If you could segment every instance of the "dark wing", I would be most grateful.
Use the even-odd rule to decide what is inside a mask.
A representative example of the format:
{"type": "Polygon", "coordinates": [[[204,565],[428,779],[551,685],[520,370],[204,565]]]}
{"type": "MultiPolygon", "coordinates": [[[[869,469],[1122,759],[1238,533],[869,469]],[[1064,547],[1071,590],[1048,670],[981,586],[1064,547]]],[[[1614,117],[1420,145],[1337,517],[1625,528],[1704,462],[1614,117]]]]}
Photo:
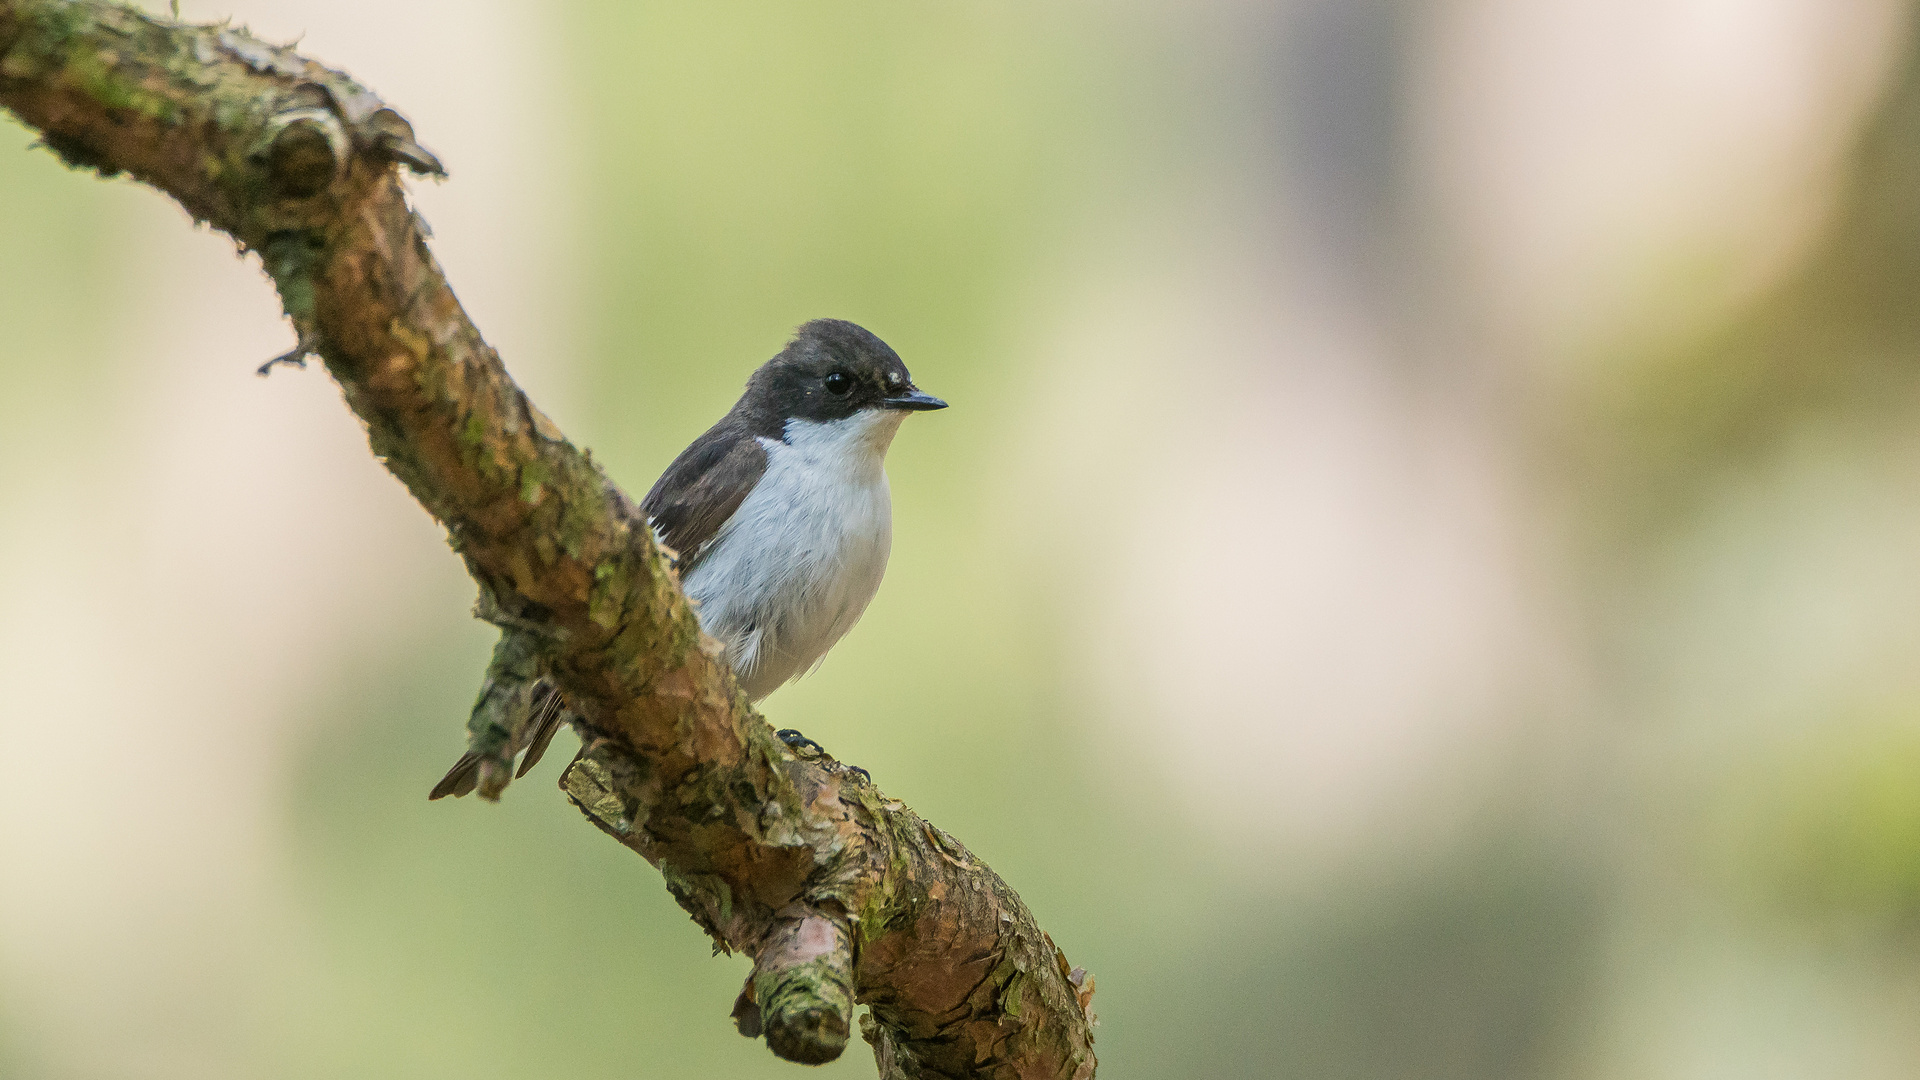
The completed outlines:
{"type": "Polygon", "coordinates": [[[660,539],[680,555],[679,570],[683,576],[703,557],[709,544],[764,474],[767,466],[766,451],[749,431],[724,421],[690,445],[661,476],[643,502],[643,509],[660,539]]]}

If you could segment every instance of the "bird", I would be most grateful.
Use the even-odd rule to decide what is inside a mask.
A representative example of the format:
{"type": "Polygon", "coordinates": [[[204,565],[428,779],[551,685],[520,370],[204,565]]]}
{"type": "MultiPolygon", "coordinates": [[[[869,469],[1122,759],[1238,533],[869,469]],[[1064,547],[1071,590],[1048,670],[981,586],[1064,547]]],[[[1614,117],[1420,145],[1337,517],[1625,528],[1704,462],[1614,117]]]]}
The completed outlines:
{"type": "MultiPolygon", "coordinates": [[[[735,406],[672,461],[641,503],[655,539],[669,553],[703,631],[720,643],[740,689],[753,703],[814,669],[859,620],[879,588],[891,551],[892,515],[885,457],[904,419],[911,413],[944,409],[948,403],[920,390],[894,349],[855,322],[819,318],[800,326],[784,348],[752,374],[735,406]]],[[[564,701],[549,680],[540,679],[525,697],[528,717],[509,750],[526,751],[515,777],[532,768],[565,717],[564,701]]],[[[469,751],[429,796],[465,795],[478,783],[482,755],[469,751]]],[[[818,746],[789,728],[778,733],[793,745],[818,746]]]]}

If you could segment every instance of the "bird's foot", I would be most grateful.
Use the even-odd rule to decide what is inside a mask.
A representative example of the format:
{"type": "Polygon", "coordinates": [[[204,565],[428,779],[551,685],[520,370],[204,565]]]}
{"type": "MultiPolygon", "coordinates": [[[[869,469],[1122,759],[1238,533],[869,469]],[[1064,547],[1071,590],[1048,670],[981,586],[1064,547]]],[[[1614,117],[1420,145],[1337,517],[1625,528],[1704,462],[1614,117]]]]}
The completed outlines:
{"type": "Polygon", "coordinates": [[[787,746],[803,754],[809,752],[816,756],[830,756],[821,745],[805,736],[796,729],[779,729],[776,734],[787,746]]]}
{"type": "Polygon", "coordinates": [[[838,761],[819,744],[795,729],[778,729],[775,734],[804,760],[817,760],[835,770],[855,774],[864,782],[871,785],[872,781],[871,774],[863,768],[838,761]]]}
{"type": "Polygon", "coordinates": [[[304,338],[294,349],[268,360],[256,369],[256,374],[262,377],[269,376],[276,367],[283,365],[305,369],[307,358],[314,350],[304,338]]]}

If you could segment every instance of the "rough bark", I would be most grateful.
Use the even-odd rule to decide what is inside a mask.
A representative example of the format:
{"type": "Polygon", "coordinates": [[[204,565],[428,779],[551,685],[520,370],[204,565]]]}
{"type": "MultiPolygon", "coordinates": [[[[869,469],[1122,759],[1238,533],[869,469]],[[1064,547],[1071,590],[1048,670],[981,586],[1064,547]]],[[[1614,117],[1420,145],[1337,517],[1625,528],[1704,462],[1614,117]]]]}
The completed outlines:
{"type": "Polygon", "coordinates": [[[1091,1078],[1092,979],[1071,967],[1011,889],[956,841],[829,758],[797,757],[743,700],[711,639],[706,639],[635,505],[528,401],[463,312],[426,245],[427,230],[409,206],[399,170],[441,173],[401,116],[347,76],[230,27],[184,25],[102,0],[0,0],[0,102],[71,166],[133,177],[168,193],[191,213],[261,257],[299,336],[293,359],[319,355],[366,427],[373,452],[443,526],[481,590],[480,613],[532,644],[537,667],[561,689],[587,744],[563,776],[562,789],[593,823],[658,867],[675,897],[721,948],[743,950],[757,961],[734,1012],[743,1032],[764,1034],[776,1054],[801,1063],[832,1060],[847,1043],[855,1001],[871,1006],[861,1025],[885,1077],[1091,1078]]]}

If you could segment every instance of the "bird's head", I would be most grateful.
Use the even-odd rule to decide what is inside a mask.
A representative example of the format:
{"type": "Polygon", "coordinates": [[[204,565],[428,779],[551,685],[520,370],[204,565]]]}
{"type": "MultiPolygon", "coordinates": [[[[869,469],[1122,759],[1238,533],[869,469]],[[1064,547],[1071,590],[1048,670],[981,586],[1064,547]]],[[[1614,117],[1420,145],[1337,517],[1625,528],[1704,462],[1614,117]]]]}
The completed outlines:
{"type": "Polygon", "coordinates": [[[848,419],[864,413],[880,413],[890,429],[905,412],[944,409],[947,402],[919,390],[896,352],[875,335],[854,323],[833,319],[818,319],[802,325],[783,351],[756,371],[748,383],[747,396],[757,411],[764,410],[783,421],[796,420],[822,424],[848,419]]]}

